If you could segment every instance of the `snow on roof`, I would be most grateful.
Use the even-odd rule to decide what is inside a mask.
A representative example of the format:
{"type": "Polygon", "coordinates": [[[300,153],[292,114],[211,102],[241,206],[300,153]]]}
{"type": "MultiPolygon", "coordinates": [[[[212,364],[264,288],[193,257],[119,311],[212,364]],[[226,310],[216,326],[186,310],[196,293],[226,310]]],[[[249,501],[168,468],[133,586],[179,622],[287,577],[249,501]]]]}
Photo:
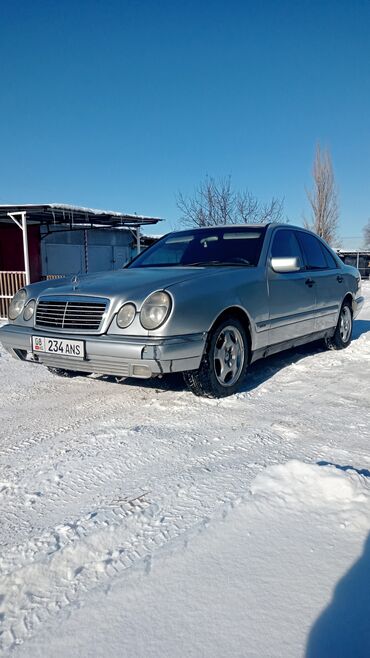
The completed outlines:
{"type": "Polygon", "coordinates": [[[352,255],[363,254],[367,255],[370,254],[370,249],[368,248],[369,249],[364,248],[355,250],[349,250],[341,248],[335,250],[337,253],[342,254],[352,255]]]}
{"type": "Polygon", "coordinates": [[[9,220],[8,213],[12,213],[27,212],[27,219],[41,223],[58,223],[89,224],[93,221],[98,221],[102,222],[106,225],[128,225],[155,224],[164,220],[156,217],[124,213],[116,211],[98,209],[68,204],[52,203],[47,204],[0,204],[0,220],[5,221],[9,220]]]}
{"type": "Polygon", "coordinates": [[[51,203],[53,204],[48,204],[50,208],[69,211],[74,212],[84,212],[89,214],[100,215],[106,215],[118,217],[128,217],[139,220],[153,220],[155,223],[163,220],[155,217],[142,215],[121,213],[122,212],[107,210],[102,210],[98,209],[72,205],[68,204],[61,204],[51,203]]]}

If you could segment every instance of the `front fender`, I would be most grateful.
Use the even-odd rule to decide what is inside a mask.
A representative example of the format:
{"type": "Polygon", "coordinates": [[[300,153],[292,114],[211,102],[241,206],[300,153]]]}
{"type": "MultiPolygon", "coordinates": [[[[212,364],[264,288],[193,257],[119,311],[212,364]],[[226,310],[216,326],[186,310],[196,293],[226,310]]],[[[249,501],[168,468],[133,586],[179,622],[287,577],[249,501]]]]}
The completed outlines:
{"type": "Polygon", "coordinates": [[[224,271],[213,272],[195,281],[185,281],[173,285],[168,288],[173,298],[174,306],[171,316],[164,326],[155,331],[152,335],[174,336],[184,334],[208,332],[216,320],[227,308],[236,307],[246,314],[249,321],[253,347],[256,338],[268,319],[268,310],[266,285],[260,271],[255,268],[251,269],[241,268],[225,268],[224,271]]]}

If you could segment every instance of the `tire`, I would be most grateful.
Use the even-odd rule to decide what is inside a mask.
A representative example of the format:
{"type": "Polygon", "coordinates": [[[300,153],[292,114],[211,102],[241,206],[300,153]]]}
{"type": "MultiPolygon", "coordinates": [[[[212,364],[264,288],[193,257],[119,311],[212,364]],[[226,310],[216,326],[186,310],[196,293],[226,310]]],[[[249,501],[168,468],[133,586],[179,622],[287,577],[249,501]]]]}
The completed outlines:
{"type": "Polygon", "coordinates": [[[326,345],[329,349],[336,350],[344,349],[350,345],[352,339],[353,319],[353,314],[350,302],[345,301],[341,308],[337,325],[334,333],[332,337],[326,339],[326,345]]]}
{"type": "Polygon", "coordinates": [[[220,398],[235,394],[245,376],[248,365],[249,347],[248,338],[245,328],[239,320],[231,316],[218,323],[210,332],[199,369],[195,371],[188,371],[183,373],[184,380],[187,386],[195,395],[212,398],[220,398]]]}
{"type": "Polygon", "coordinates": [[[47,369],[53,374],[60,377],[71,378],[81,376],[87,376],[92,373],[77,371],[72,371],[60,368],[52,367],[47,366],[47,369]]]}

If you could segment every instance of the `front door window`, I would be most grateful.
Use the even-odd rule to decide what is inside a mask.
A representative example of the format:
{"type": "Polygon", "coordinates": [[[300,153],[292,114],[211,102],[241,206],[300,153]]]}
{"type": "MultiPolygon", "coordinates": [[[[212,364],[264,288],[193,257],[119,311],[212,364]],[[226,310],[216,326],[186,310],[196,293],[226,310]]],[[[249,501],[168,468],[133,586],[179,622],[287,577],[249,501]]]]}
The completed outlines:
{"type": "Polygon", "coordinates": [[[301,261],[301,254],[299,246],[296,238],[293,231],[285,229],[283,230],[278,230],[275,235],[273,241],[271,253],[272,258],[299,258],[301,261]]]}

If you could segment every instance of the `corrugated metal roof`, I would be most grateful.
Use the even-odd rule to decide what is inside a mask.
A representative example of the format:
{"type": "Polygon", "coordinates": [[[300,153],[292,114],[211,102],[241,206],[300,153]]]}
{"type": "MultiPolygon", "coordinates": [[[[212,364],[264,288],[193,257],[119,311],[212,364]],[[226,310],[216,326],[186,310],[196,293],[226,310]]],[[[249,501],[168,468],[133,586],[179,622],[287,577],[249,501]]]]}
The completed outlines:
{"type": "Polygon", "coordinates": [[[12,221],[9,217],[8,213],[13,213],[26,212],[27,222],[41,224],[67,224],[71,226],[102,226],[115,227],[119,226],[134,227],[140,225],[152,225],[164,220],[160,218],[142,215],[130,214],[107,210],[102,210],[80,206],[65,204],[50,203],[52,204],[8,204],[0,205],[0,222],[7,223],[12,221]]]}

